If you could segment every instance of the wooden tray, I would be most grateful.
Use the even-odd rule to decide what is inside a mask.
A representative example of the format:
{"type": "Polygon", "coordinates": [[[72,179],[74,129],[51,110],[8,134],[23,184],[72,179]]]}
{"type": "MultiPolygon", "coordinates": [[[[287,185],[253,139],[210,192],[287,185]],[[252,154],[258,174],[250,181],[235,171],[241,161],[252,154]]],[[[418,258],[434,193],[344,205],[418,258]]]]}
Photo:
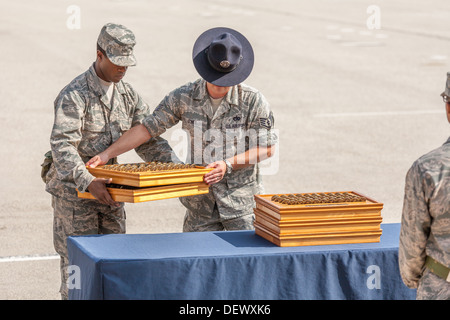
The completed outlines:
{"type": "Polygon", "coordinates": [[[142,172],[124,172],[104,169],[102,165],[98,167],[94,168],[87,167],[88,171],[97,178],[104,178],[108,179],[111,178],[113,184],[117,184],[138,187],[146,187],[161,186],[191,183],[199,183],[203,182],[204,175],[214,169],[197,166],[194,168],[162,171],[142,172]]]}
{"type": "Polygon", "coordinates": [[[328,245],[358,243],[369,243],[380,242],[380,238],[383,230],[369,231],[341,232],[335,232],[315,234],[295,235],[279,235],[269,230],[255,221],[254,224],[256,234],[281,247],[296,246],[328,245]]]}
{"type": "MultiPolygon", "coordinates": [[[[201,194],[205,194],[209,192],[209,185],[201,181],[201,183],[196,183],[173,185],[146,188],[130,187],[124,188],[106,187],[114,201],[123,202],[136,203],[156,200],[197,195],[201,194]]],[[[86,199],[96,199],[93,195],[88,192],[83,193],[78,191],[78,197],[86,199]]]]}
{"type": "MultiPolygon", "coordinates": [[[[381,215],[383,204],[376,201],[355,191],[340,191],[343,192],[352,193],[359,196],[365,197],[367,201],[361,202],[320,203],[316,204],[305,204],[289,205],[271,201],[271,198],[276,194],[255,195],[256,207],[258,209],[278,220],[292,220],[318,218],[332,218],[358,216],[368,216],[381,215]]],[[[325,193],[336,193],[334,192],[322,192],[325,193]]]]}
{"type": "Polygon", "coordinates": [[[382,217],[380,216],[354,217],[356,216],[331,218],[294,220],[287,220],[281,221],[275,219],[269,215],[255,208],[255,219],[258,224],[279,235],[312,234],[325,233],[330,232],[341,231],[345,232],[350,231],[376,231],[380,229],[380,225],[382,221],[382,217]]]}

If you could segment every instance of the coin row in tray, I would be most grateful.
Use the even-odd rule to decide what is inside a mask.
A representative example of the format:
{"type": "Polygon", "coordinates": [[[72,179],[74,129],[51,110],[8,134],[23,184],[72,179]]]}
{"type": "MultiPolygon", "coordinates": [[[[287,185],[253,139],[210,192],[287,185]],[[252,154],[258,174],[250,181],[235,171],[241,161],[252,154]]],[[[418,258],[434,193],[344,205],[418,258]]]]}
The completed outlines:
{"type": "Polygon", "coordinates": [[[169,163],[159,162],[146,162],[142,163],[137,163],[119,164],[107,165],[103,166],[103,169],[124,172],[131,172],[129,173],[138,172],[146,172],[161,171],[174,170],[195,168],[196,164],[183,164],[175,163],[167,162],[169,163]]]}
{"type": "Polygon", "coordinates": [[[340,192],[336,193],[321,193],[299,194],[290,194],[276,195],[272,196],[271,201],[289,205],[307,204],[330,203],[353,202],[365,202],[366,198],[352,193],[344,192],[340,192]]]}

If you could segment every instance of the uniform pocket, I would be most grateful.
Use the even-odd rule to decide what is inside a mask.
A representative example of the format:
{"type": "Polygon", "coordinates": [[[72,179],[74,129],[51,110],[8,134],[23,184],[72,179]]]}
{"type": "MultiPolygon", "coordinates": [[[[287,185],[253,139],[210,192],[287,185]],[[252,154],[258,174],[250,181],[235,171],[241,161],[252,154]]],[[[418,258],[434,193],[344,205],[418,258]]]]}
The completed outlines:
{"type": "Polygon", "coordinates": [[[105,132],[106,130],[106,124],[103,122],[102,122],[89,121],[84,123],[84,132],[92,132],[96,133],[105,132]]]}
{"type": "Polygon", "coordinates": [[[105,123],[87,122],[84,124],[84,128],[82,134],[82,140],[85,140],[87,144],[91,144],[96,140],[103,136],[106,131],[106,125],[105,123]]]}
{"type": "Polygon", "coordinates": [[[119,125],[122,132],[126,132],[127,131],[131,128],[132,124],[132,119],[130,118],[124,118],[120,120],[120,124],[119,125]]]}
{"type": "Polygon", "coordinates": [[[257,185],[256,180],[239,181],[231,180],[227,179],[226,183],[228,188],[228,198],[231,206],[235,209],[247,209],[252,206],[253,206],[254,202],[254,194],[256,193],[257,185]]]}
{"type": "Polygon", "coordinates": [[[192,211],[196,211],[200,209],[206,205],[204,205],[205,199],[205,195],[192,195],[194,196],[184,197],[180,197],[179,199],[182,204],[188,209],[192,211]]]}

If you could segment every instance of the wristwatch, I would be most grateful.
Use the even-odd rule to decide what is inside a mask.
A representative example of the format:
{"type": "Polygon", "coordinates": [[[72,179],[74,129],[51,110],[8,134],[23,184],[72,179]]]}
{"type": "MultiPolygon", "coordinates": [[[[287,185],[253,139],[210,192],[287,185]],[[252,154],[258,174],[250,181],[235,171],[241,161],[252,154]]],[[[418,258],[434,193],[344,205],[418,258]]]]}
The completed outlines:
{"type": "Polygon", "coordinates": [[[229,174],[231,173],[233,168],[230,162],[226,159],[224,161],[226,165],[227,169],[226,173],[229,174]]]}

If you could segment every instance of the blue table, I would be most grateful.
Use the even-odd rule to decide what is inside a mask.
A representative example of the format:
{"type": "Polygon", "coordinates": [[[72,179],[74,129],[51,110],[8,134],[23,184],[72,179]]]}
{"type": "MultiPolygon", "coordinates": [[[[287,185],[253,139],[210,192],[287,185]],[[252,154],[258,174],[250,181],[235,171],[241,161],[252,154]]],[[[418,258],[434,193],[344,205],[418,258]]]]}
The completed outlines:
{"type": "Polygon", "coordinates": [[[70,237],[68,241],[69,260],[72,266],[70,299],[203,299],[207,300],[222,299],[232,300],[251,299],[265,300],[300,299],[415,299],[416,291],[406,287],[400,278],[398,264],[398,247],[400,224],[382,224],[383,232],[380,243],[293,247],[279,247],[249,231],[149,234],[103,235],[70,237]]]}

